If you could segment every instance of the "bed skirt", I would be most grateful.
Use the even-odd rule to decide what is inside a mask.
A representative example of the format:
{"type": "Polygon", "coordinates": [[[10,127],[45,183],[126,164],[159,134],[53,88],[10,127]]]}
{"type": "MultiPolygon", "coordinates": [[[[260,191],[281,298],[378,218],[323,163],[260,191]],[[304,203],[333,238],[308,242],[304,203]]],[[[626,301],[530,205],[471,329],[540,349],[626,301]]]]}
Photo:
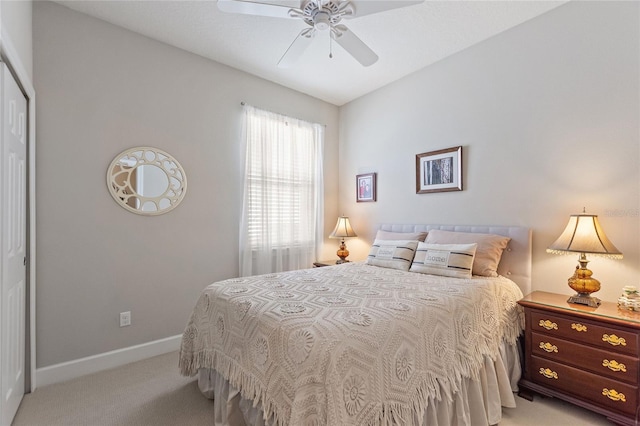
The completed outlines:
{"type": "MultiPolygon", "coordinates": [[[[484,365],[476,380],[468,378],[461,385],[462,391],[458,392],[450,399],[444,398],[439,401],[430,399],[423,419],[414,418],[406,424],[413,425],[444,426],[485,426],[498,424],[502,416],[502,407],[515,408],[515,399],[514,394],[517,390],[517,383],[521,375],[519,343],[510,344],[502,343],[499,356],[495,361],[486,356],[484,365]]],[[[245,426],[272,426],[276,423],[272,419],[264,420],[261,406],[241,397],[240,391],[232,386],[215,370],[200,369],[198,375],[198,384],[202,393],[214,402],[214,425],[245,426]]]]}

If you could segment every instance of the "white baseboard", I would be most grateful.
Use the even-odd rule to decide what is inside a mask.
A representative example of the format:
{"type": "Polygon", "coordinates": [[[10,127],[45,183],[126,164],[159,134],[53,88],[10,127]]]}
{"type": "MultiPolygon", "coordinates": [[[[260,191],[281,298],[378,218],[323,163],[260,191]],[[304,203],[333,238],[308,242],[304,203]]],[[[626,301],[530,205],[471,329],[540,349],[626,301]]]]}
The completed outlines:
{"type": "Polygon", "coordinates": [[[177,335],[171,337],[87,357],[54,365],[36,369],[35,383],[32,389],[39,387],[72,379],[85,375],[120,366],[133,362],[174,351],[179,350],[182,335],[177,335]]]}

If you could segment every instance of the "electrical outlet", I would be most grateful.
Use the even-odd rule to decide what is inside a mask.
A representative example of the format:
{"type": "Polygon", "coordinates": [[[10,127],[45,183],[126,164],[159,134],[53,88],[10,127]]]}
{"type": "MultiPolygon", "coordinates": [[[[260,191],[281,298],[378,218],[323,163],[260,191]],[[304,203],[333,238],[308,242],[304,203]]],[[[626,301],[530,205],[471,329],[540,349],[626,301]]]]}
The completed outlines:
{"type": "Polygon", "coordinates": [[[120,327],[130,326],[131,324],[131,312],[129,311],[125,312],[121,312],[120,315],[120,327]]]}

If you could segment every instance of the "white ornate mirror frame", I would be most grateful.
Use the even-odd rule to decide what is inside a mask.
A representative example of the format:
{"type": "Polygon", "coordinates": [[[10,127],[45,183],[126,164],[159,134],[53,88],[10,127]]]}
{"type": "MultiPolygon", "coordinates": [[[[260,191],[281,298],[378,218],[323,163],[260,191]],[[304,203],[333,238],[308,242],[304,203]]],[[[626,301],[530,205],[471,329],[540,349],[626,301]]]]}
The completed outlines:
{"type": "Polygon", "coordinates": [[[107,185],[110,193],[116,202],[128,211],[142,215],[158,215],[166,213],[175,208],[184,198],[187,188],[187,179],[184,170],[177,160],[167,153],[159,149],[151,147],[135,147],[126,150],[116,156],[107,170],[107,185]]]}

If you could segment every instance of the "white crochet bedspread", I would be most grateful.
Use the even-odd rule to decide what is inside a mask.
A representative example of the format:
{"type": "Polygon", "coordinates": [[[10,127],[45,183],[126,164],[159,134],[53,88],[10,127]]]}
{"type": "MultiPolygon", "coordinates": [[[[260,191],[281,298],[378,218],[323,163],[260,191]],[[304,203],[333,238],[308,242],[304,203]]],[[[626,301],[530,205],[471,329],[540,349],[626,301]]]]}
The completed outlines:
{"type": "Polygon", "coordinates": [[[201,368],[214,368],[235,387],[240,389],[243,397],[261,403],[266,417],[281,425],[369,425],[402,424],[415,413],[422,417],[428,397],[449,398],[438,391],[456,392],[463,377],[473,377],[482,365],[484,354],[496,359],[501,341],[515,342],[522,329],[522,320],[517,301],[523,296],[516,284],[504,277],[463,279],[434,276],[377,267],[361,263],[349,264],[226,280],[212,284],[205,289],[197,302],[183,336],[179,362],[182,375],[193,376],[201,368]]]}

